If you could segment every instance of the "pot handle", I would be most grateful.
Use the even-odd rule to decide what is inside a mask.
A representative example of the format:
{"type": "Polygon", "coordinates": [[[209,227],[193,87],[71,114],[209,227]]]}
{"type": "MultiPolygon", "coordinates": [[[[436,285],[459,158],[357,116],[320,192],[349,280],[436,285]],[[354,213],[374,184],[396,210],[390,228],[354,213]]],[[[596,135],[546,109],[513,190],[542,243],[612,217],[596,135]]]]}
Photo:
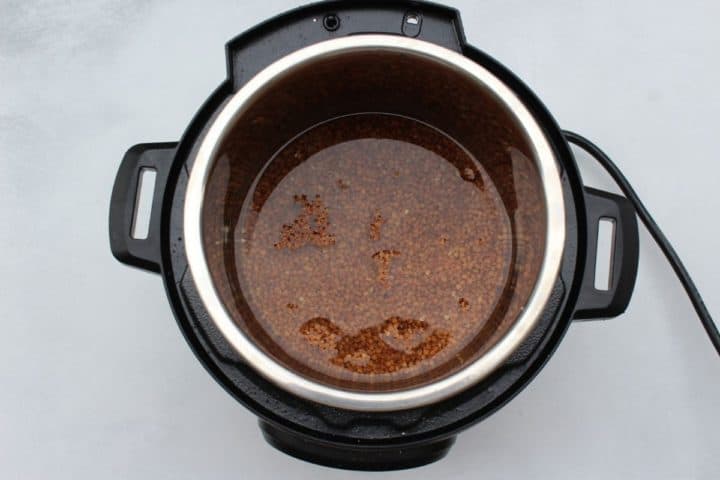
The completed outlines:
{"type": "Polygon", "coordinates": [[[111,250],[115,258],[125,264],[154,272],[160,272],[161,259],[160,254],[160,226],[162,202],[168,175],[177,145],[176,141],[166,143],[146,143],[133,146],[125,154],[115,180],[111,199],[109,217],[109,233],[111,250]],[[148,229],[146,238],[135,238],[132,233],[137,207],[141,175],[146,170],[155,171],[155,181],[148,229]]]}
{"type": "Polygon", "coordinates": [[[621,196],[592,188],[584,187],[584,194],[587,216],[587,241],[586,266],[574,318],[583,319],[609,318],[617,316],[625,311],[629,303],[637,275],[639,251],[638,226],[634,208],[630,201],[621,196]],[[608,290],[597,289],[595,285],[599,224],[601,220],[611,220],[614,224],[614,238],[612,242],[610,280],[608,290]]]}

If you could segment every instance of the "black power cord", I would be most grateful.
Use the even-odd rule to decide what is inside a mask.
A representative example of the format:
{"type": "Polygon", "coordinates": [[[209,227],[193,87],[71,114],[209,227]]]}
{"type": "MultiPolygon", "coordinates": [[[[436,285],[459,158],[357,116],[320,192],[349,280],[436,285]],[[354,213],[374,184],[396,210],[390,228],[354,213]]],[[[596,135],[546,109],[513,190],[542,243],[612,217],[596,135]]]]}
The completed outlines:
{"type": "Polygon", "coordinates": [[[563,131],[564,136],[568,142],[575,145],[589,154],[606,170],[616,183],[629,201],[633,204],[637,214],[662,251],[669,262],[690,299],[706,331],[709,339],[720,356],[720,334],[695,284],[671,244],[652,217],[626,178],[615,164],[602,150],[589,140],[578,134],[568,131],[563,131]]]}

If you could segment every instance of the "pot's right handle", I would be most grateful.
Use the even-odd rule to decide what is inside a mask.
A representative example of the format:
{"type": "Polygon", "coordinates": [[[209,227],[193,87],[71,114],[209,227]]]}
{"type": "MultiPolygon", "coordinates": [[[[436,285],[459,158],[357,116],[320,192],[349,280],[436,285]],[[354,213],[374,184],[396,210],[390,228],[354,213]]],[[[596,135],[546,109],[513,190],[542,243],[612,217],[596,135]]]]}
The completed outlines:
{"type": "Polygon", "coordinates": [[[587,242],[586,265],[580,293],[574,315],[574,319],[590,319],[615,317],[625,311],[629,303],[635,283],[638,268],[639,246],[638,226],[634,206],[624,197],[585,186],[584,193],[587,215],[587,242]],[[610,282],[607,291],[595,288],[595,279],[599,224],[601,220],[611,220],[614,224],[614,237],[611,256],[610,282]]]}

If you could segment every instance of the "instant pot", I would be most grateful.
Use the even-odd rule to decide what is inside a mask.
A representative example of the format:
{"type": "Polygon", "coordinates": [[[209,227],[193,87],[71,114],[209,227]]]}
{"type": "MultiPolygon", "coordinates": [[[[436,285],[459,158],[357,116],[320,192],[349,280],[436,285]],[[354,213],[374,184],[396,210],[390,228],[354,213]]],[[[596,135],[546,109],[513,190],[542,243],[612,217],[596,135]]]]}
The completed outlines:
{"type": "MultiPolygon", "coordinates": [[[[227,76],[196,113],[178,142],[138,144],[128,150],[119,169],[112,194],[109,228],[112,253],[122,263],[161,274],[177,323],[198,359],[224,389],[259,418],[261,432],[271,445],[291,455],[315,463],[349,469],[384,470],[414,467],[443,458],[459,433],[497,410],[521,391],[549,360],[572,321],[615,317],[626,310],[635,284],[638,261],[638,232],[634,206],[624,197],[584,186],[566,137],[538,98],[507,68],[466,42],[459,13],[452,8],[416,1],[326,1],[290,11],[244,32],[226,44],[227,76]],[[302,372],[243,328],[238,319],[249,315],[233,268],[233,243],[228,236],[238,225],[241,205],[275,152],[300,133],[330,119],[363,112],[381,112],[413,118],[448,134],[479,159],[514,135],[520,141],[540,181],[539,199],[531,203],[543,217],[542,236],[515,245],[519,256],[537,255],[537,271],[511,319],[498,322],[472,356],[428,381],[397,388],[345,387],[302,372]],[[599,289],[595,283],[599,225],[602,219],[614,223],[609,285],[599,289]],[[147,235],[143,239],[134,234],[140,178],[149,170],[156,174],[147,235]],[[232,179],[217,183],[213,176],[220,161],[233,165],[232,179]]],[[[510,294],[518,290],[525,267],[522,262],[504,287],[510,294]]]]}

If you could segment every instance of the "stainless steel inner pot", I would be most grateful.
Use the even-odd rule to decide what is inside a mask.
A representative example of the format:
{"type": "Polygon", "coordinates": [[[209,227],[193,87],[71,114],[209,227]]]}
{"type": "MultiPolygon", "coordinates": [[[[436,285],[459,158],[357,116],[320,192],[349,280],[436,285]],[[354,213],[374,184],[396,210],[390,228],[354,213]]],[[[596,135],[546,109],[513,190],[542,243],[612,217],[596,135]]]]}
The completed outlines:
{"type": "MultiPolygon", "coordinates": [[[[545,306],[559,271],[565,240],[565,214],[559,168],[553,152],[538,123],[521,101],[508,87],[486,69],[457,53],[434,44],[410,38],[387,35],[357,35],[323,42],[298,50],[275,62],[260,72],[230,98],[210,125],[197,151],[190,174],[184,206],[184,234],[189,268],[201,298],[218,329],[244,360],[266,378],[285,390],[306,399],[339,408],[362,411],[388,411],[412,408],[433,403],[456,394],[483,379],[504,362],[518,347],[532,329],[545,306]],[[532,292],[520,315],[497,343],[480,357],[456,373],[429,384],[403,390],[386,392],[357,392],[329,386],[305,377],[280,364],[255,344],[233,320],[222,300],[212,278],[203,241],[202,214],[208,179],[218,150],[232,126],[250,106],[267,92],[270,86],[320,58],[338,57],[366,51],[390,51],[432,62],[474,82],[478,88],[491,93],[511,114],[524,131],[533,150],[536,166],[542,182],[547,227],[542,265],[532,292]]],[[[343,82],[341,74],[336,81],[343,82]]]]}

